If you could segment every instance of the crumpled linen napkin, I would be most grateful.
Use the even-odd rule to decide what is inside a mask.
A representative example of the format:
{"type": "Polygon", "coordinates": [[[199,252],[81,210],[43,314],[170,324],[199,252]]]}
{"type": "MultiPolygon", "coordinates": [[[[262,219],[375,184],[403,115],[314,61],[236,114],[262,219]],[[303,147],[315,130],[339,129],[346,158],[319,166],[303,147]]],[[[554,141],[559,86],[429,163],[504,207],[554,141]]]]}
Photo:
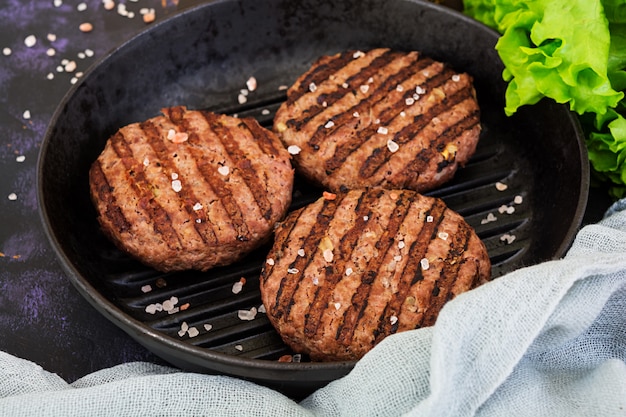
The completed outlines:
{"type": "Polygon", "coordinates": [[[388,337],[361,360],[350,374],[318,390],[299,403],[267,388],[231,377],[196,374],[147,363],[130,363],[95,372],[71,384],[31,362],[0,352],[0,416],[211,416],[522,416],[626,416],[626,200],[621,200],[612,207],[600,223],[583,227],[565,258],[518,270],[454,299],[445,306],[434,326],[388,337]]]}

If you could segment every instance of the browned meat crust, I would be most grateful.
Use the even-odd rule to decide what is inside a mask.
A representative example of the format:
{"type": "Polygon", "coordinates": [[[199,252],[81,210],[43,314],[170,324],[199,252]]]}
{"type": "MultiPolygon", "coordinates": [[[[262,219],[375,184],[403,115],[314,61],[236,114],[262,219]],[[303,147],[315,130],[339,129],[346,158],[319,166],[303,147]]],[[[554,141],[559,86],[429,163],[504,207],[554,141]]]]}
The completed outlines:
{"type": "Polygon", "coordinates": [[[240,119],[204,111],[191,111],[183,107],[165,108],[162,115],[123,127],[107,141],[105,149],[93,164],[90,171],[90,190],[102,229],[117,246],[153,268],[163,271],[191,269],[203,270],[233,262],[268,240],[276,222],[284,217],[291,200],[293,173],[288,153],[274,133],[261,127],[254,119],[240,119]]]}
{"type": "Polygon", "coordinates": [[[269,318],[285,342],[296,351],[309,354],[312,359],[325,361],[358,359],[388,335],[433,324],[444,303],[459,294],[490,280],[491,266],[485,246],[461,216],[446,207],[442,200],[425,196],[409,190],[352,190],[333,199],[321,198],[308,206],[291,213],[277,228],[274,245],[269,254],[261,276],[261,295],[269,318]]]}
{"type": "Polygon", "coordinates": [[[421,192],[433,188],[451,179],[458,166],[463,166],[475,151],[480,131],[479,110],[471,77],[464,73],[457,73],[443,64],[415,52],[402,52],[379,48],[365,52],[348,51],[331,56],[322,57],[288,89],[287,100],[279,109],[274,120],[274,129],[293,153],[296,168],[318,183],[333,191],[374,186],[389,188],[406,188],[421,192]]]}

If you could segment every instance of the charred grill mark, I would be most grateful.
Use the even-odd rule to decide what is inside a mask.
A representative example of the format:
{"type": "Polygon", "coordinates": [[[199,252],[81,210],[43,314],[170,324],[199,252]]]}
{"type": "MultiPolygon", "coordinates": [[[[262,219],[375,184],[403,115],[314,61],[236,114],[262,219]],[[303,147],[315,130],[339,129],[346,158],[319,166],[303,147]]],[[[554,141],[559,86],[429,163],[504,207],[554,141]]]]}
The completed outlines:
{"type": "MultiPolygon", "coordinates": [[[[361,85],[367,84],[367,80],[380,71],[385,66],[391,63],[397,58],[403,58],[399,53],[388,50],[382,54],[373,59],[370,63],[363,67],[355,74],[346,79],[347,88],[340,86],[329,94],[318,93],[317,104],[306,109],[302,113],[304,117],[298,120],[294,119],[287,120],[287,124],[297,130],[301,130],[304,127],[314,118],[343,97],[348,94],[356,94],[356,89],[361,85]],[[326,101],[326,106],[321,104],[326,101]]],[[[316,149],[324,136],[333,131],[333,129],[328,129],[322,125],[317,127],[316,131],[312,136],[308,144],[312,149],[316,149]]],[[[339,114],[331,118],[332,122],[340,123],[339,114]]],[[[353,111],[348,114],[353,114],[353,111]]]]}
{"type": "Polygon", "coordinates": [[[434,284],[431,301],[429,303],[429,307],[422,317],[421,326],[431,326],[435,321],[437,316],[443,305],[450,298],[452,286],[457,277],[463,255],[467,248],[470,237],[472,232],[469,226],[461,223],[462,228],[448,238],[451,239],[448,252],[446,258],[443,263],[443,267],[440,273],[440,277],[434,284]]]}
{"type": "MultiPolygon", "coordinates": [[[[291,213],[284,222],[280,223],[277,228],[273,245],[274,248],[285,248],[293,230],[298,223],[300,217],[304,211],[304,207],[303,207],[291,213]]],[[[271,275],[275,266],[280,260],[282,256],[282,249],[274,253],[275,258],[271,258],[271,262],[265,264],[262,270],[262,280],[271,275]]],[[[278,289],[276,300],[279,299],[282,292],[282,284],[278,289]]]]}
{"type": "Polygon", "coordinates": [[[446,207],[442,200],[436,198],[427,215],[434,217],[432,222],[424,222],[422,227],[415,241],[412,243],[410,252],[412,255],[405,266],[398,284],[398,289],[394,296],[388,303],[380,316],[374,344],[378,343],[385,336],[394,332],[397,328],[390,320],[391,316],[400,314],[402,304],[406,299],[412,285],[417,270],[421,269],[420,262],[427,254],[430,241],[437,238],[437,230],[444,218],[446,207]]]}
{"type": "MultiPolygon", "coordinates": [[[[272,312],[275,318],[278,319],[284,315],[288,315],[294,302],[294,296],[299,285],[300,280],[306,268],[314,258],[314,255],[307,258],[303,257],[297,257],[296,260],[289,265],[289,269],[293,269],[295,273],[291,273],[287,272],[281,281],[281,291],[277,294],[274,308],[272,312]]],[[[309,233],[304,239],[301,247],[313,248],[317,247],[344,196],[339,196],[334,200],[324,200],[323,205],[320,211],[317,215],[316,222],[309,233]]]]}
{"type": "Polygon", "coordinates": [[[332,266],[328,266],[334,270],[334,274],[328,274],[323,286],[318,287],[314,298],[307,311],[304,330],[305,335],[312,336],[318,332],[322,317],[325,311],[328,307],[332,292],[344,275],[345,265],[350,258],[358,240],[364,230],[366,221],[363,217],[370,214],[372,204],[379,199],[383,192],[382,190],[375,193],[361,193],[355,207],[355,220],[354,224],[342,237],[337,251],[334,252],[338,255],[333,260],[332,266]],[[332,280],[328,278],[332,275],[332,280]]]}
{"type": "Polygon", "coordinates": [[[111,137],[111,144],[113,149],[124,165],[127,171],[134,173],[128,180],[135,192],[137,196],[139,207],[147,212],[149,220],[151,219],[153,228],[156,234],[160,235],[167,246],[171,248],[178,248],[181,244],[178,235],[171,222],[169,214],[154,198],[152,191],[152,186],[144,175],[143,166],[133,157],[132,152],[121,132],[118,132],[111,137]]]}
{"type": "Polygon", "coordinates": [[[333,57],[327,62],[321,65],[316,65],[314,70],[309,73],[303,80],[296,91],[294,91],[289,95],[287,100],[288,104],[292,104],[304,95],[310,91],[309,87],[311,83],[316,84],[320,84],[320,83],[338,70],[342,68],[354,59],[353,55],[355,51],[345,51],[338,55],[333,57]]]}
{"type": "MultiPolygon", "coordinates": [[[[379,101],[387,98],[389,91],[419,71],[431,65],[434,62],[428,58],[418,58],[414,64],[405,67],[385,80],[370,97],[362,101],[356,106],[341,114],[342,119],[338,121],[337,125],[352,117],[354,112],[363,111],[364,106],[373,106],[379,101]]],[[[329,175],[341,167],[346,161],[348,157],[367,142],[377,131],[379,124],[365,127],[356,132],[355,137],[350,142],[337,149],[334,155],[326,161],[325,166],[326,170],[329,175]]],[[[407,92],[401,100],[389,105],[387,109],[382,112],[379,118],[380,124],[385,125],[389,123],[394,117],[397,117],[406,106],[405,99],[412,96],[413,92],[407,92]]],[[[425,88],[431,88],[446,79],[439,73],[433,74],[429,74],[429,78],[421,85],[425,88]]]]}
{"type": "MultiPolygon", "coordinates": [[[[209,223],[203,220],[201,216],[205,210],[194,210],[193,207],[198,200],[191,188],[183,186],[181,190],[177,193],[178,202],[170,204],[174,209],[182,206],[193,221],[194,229],[204,243],[217,243],[215,232],[209,223]]],[[[175,165],[171,160],[170,153],[160,137],[160,132],[159,127],[155,126],[152,121],[146,121],[139,125],[146,136],[146,143],[150,145],[159,160],[161,165],[167,173],[177,172],[175,165]]]]}
{"type": "Polygon", "coordinates": [[[415,195],[411,194],[408,198],[402,193],[396,202],[396,206],[391,215],[385,231],[379,240],[378,255],[369,260],[366,270],[361,279],[361,283],[352,296],[351,305],[344,313],[343,320],[336,333],[336,340],[340,343],[346,346],[350,344],[356,329],[360,321],[363,317],[368,304],[369,295],[375,281],[379,276],[377,268],[384,263],[382,262],[394,241],[394,237],[405,220],[412,204],[415,200],[415,195]]]}
{"type": "MultiPolygon", "coordinates": [[[[447,128],[431,143],[429,147],[422,149],[411,161],[404,169],[408,172],[414,172],[419,173],[427,167],[435,153],[439,151],[438,147],[445,146],[446,143],[449,143],[466,131],[470,130],[478,126],[479,122],[478,120],[479,110],[474,110],[464,118],[447,128]]],[[[445,163],[440,163],[438,166],[438,173],[446,166],[454,161],[453,159],[445,163]]]]}
{"type": "MultiPolygon", "coordinates": [[[[258,206],[263,217],[267,220],[272,219],[272,207],[265,189],[251,161],[239,147],[227,129],[222,127],[223,132],[217,133],[228,140],[221,140],[228,154],[233,160],[235,166],[239,168],[238,173],[242,178],[250,191],[258,206]]],[[[271,141],[267,140],[267,133],[263,132],[260,128],[254,128],[259,125],[243,118],[238,128],[247,130],[261,147],[271,149],[263,149],[264,153],[275,155],[279,152],[272,146],[271,141]]],[[[211,124],[217,126],[223,126],[217,122],[218,118],[214,115],[211,118],[211,124]]]]}
{"type": "Polygon", "coordinates": [[[108,181],[98,160],[92,166],[90,174],[91,174],[92,181],[96,186],[96,191],[98,195],[98,199],[106,205],[106,209],[104,214],[118,232],[124,232],[129,231],[131,227],[120,208],[112,192],[113,190],[108,181]]]}
{"type": "MultiPolygon", "coordinates": [[[[432,119],[440,115],[444,112],[449,111],[470,97],[472,93],[470,88],[464,88],[456,92],[450,96],[446,96],[443,100],[432,107],[425,113],[415,117],[412,123],[407,125],[394,135],[393,141],[401,146],[413,140],[428,126],[432,119]]],[[[360,170],[359,175],[363,178],[368,178],[375,174],[379,169],[386,164],[393,154],[386,146],[376,148],[366,160],[360,170]]],[[[457,138],[447,133],[434,139],[438,142],[450,142],[457,138]]],[[[476,114],[473,113],[465,118],[472,117],[473,125],[478,124],[478,119],[476,114]]],[[[427,158],[423,158],[424,163],[417,167],[417,172],[421,172],[425,167],[427,158]]],[[[430,147],[426,147],[423,151],[432,152],[433,142],[430,147]]],[[[439,87],[441,84],[425,87],[430,89],[439,87]]],[[[445,81],[449,76],[441,76],[441,81],[445,81]]],[[[428,99],[424,97],[419,100],[428,99]]]]}
{"type": "MultiPolygon", "coordinates": [[[[194,146],[190,146],[191,153],[196,163],[198,169],[207,183],[215,193],[228,215],[237,234],[237,240],[242,241],[247,241],[250,237],[250,233],[244,218],[242,211],[237,202],[237,198],[233,195],[232,191],[221,177],[212,161],[207,161],[203,153],[194,146]]],[[[210,128],[222,144],[229,141],[230,132],[210,113],[203,113],[210,128]]],[[[199,139],[197,135],[190,135],[189,139],[189,143],[193,145],[199,139]]]]}

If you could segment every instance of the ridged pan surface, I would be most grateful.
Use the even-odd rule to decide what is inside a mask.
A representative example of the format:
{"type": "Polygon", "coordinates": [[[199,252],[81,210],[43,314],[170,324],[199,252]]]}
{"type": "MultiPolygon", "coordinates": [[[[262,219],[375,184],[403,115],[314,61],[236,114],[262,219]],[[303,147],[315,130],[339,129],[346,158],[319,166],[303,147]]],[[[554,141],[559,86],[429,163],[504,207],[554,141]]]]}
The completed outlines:
{"type": "MultiPolygon", "coordinates": [[[[38,188],[42,219],[51,242],[69,278],[92,305],[151,351],[176,365],[194,371],[229,374],[258,382],[299,397],[349,372],[354,363],[277,362],[279,357],[290,354],[262,311],[249,321],[239,315],[261,307],[258,279],[268,246],[257,250],[241,262],[206,272],[158,273],[123,255],[100,233],[88,191],[88,169],[102,149],[107,138],[121,126],[157,115],[162,107],[180,105],[257,118],[265,127],[271,127],[274,112],[285,98],[285,90],[318,56],[346,50],[385,47],[402,50],[417,50],[474,76],[483,128],[477,152],[449,183],[426,194],[443,198],[451,208],[461,213],[487,245],[495,278],[518,268],[563,256],[581,222],[587,197],[588,175],[587,161],[578,123],[565,107],[545,101],[507,118],[502,111],[505,85],[501,78],[502,66],[494,49],[497,34],[454,11],[416,0],[318,1],[253,0],[212,2],[186,11],[156,25],[112,52],[86,74],[59,105],[46,136],[39,160],[38,188]],[[252,75],[259,86],[243,100],[237,98],[252,75]],[[233,285],[245,277],[245,284],[240,292],[233,291],[233,285]]],[[[298,179],[295,187],[292,209],[319,198],[321,191],[298,179]]]]}

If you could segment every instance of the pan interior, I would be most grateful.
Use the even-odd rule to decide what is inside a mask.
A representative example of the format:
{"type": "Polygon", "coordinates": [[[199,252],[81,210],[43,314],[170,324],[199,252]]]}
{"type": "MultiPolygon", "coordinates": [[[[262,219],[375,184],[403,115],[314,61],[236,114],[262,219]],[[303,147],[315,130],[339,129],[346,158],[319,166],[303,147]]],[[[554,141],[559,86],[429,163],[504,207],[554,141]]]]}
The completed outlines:
{"type": "MultiPolygon", "coordinates": [[[[483,128],[477,153],[452,181],[428,194],[440,197],[472,225],[487,246],[496,277],[521,267],[563,256],[580,224],[587,198],[588,176],[587,160],[578,123],[565,107],[546,101],[506,118],[502,111],[505,85],[501,80],[502,65],[494,49],[498,34],[454,11],[419,0],[266,1],[217,1],[193,8],[156,25],[110,53],[84,76],[60,104],[47,133],[39,160],[38,189],[42,219],[51,242],[67,274],[82,294],[98,309],[145,346],[176,365],[196,371],[228,373],[283,389],[311,390],[348,372],[354,363],[279,363],[277,358],[290,354],[262,312],[252,321],[239,320],[237,311],[261,306],[257,282],[267,248],[257,250],[240,263],[203,273],[195,272],[161,274],[143,266],[117,250],[99,231],[93,206],[89,200],[87,172],[109,136],[122,126],[158,115],[161,108],[178,105],[255,118],[269,128],[275,111],[285,98],[285,89],[319,56],[344,50],[384,47],[401,50],[417,50],[474,76],[483,128]],[[252,75],[259,86],[242,104],[237,98],[252,75]],[[153,314],[151,306],[174,300],[178,312],[159,311],[153,314]],[[247,282],[242,293],[234,294],[231,286],[243,276],[247,282]],[[201,331],[194,338],[181,331],[182,322],[201,331]],[[491,213],[498,221],[486,221],[491,213]]],[[[292,209],[316,199],[322,191],[297,179],[292,209]]]]}

